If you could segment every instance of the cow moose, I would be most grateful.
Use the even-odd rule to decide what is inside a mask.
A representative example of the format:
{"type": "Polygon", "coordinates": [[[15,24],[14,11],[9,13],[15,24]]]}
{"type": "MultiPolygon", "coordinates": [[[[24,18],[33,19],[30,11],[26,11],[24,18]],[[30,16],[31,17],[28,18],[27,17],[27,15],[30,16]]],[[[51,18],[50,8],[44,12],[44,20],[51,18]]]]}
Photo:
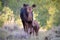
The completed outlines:
{"type": "Polygon", "coordinates": [[[24,4],[23,6],[25,7],[21,10],[20,16],[24,27],[24,32],[25,30],[28,34],[28,29],[29,27],[31,31],[32,25],[33,18],[33,14],[32,11],[33,13],[33,8],[37,7],[35,5],[34,3],[32,6],[32,7],[28,5],[24,4]]]}

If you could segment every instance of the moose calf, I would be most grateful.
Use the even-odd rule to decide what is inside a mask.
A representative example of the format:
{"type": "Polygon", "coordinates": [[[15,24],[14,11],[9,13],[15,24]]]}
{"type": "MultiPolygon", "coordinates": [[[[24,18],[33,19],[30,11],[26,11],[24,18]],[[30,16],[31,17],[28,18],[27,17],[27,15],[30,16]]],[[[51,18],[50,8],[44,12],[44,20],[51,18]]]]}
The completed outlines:
{"type": "Polygon", "coordinates": [[[35,20],[34,19],[32,25],[33,31],[33,35],[35,31],[36,36],[38,36],[38,32],[40,27],[39,26],[38,22],[35,20]]]}

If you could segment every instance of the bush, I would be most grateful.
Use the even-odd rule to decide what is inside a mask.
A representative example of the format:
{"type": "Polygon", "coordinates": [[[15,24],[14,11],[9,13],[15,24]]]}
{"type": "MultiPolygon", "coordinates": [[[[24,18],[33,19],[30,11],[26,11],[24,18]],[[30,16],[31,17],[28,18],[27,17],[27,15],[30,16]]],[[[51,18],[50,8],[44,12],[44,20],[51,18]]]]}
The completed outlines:
{"type": "Polygon", "coordinates": [[[0,21],[0,27],[3,27],[1,26],[5,23],[4,22],[1,18],[0,21]]]}

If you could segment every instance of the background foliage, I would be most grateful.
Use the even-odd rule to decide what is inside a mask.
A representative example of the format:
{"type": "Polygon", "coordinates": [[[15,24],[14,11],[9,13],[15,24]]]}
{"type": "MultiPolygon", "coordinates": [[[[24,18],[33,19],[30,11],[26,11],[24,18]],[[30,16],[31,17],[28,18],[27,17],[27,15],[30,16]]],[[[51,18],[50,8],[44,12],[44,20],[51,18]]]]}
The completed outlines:
{"type": "MultiPolygon", "coordinates": [[[[60,0],[0,0],[0,8],[1,12],[0,10],[1,14],[0,12],[1,17],[0,15],[0,20],[3,20],[3,22],[9,21],[7,20],[9,19],[10,21],[9,17],[10,19],[11,15],[13,15],[15,19],[16,22],[20,25],[21,24],[20,15],[19,16],[20,12],[20,9],[24,3],[26,3],[30,5],[31,7],[32,4],[36,4],[37,7],[34,9],[34,19],[38,21],[41,27],[43,27],[47,29],[51,28],[52,26],[56,26],[60,25],[60,7],[59,3],[60,5],[60,0]],[[3,10],[2,11],[2,9],[3,9],[3,10]],[[19,22],[20,22],[20,23],[19,24],[19,22]]],[[[1,21],[0,22],[1,25],[1,21]]]]}

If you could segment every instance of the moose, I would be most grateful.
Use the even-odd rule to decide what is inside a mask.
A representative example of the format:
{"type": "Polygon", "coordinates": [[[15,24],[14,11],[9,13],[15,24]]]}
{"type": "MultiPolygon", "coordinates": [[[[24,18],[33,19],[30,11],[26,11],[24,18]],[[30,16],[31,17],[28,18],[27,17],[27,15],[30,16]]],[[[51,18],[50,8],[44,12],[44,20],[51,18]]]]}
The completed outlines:
{"type": "Polygon", "coordinates": [[[37,36],[38,36],[38,32],[40,28],[38,21],[34,20],[33,20],[32,25],[33,31],[33,36],[35,31],[36,35],[37,36]]]}
{"type": "Polygon", "coordinates": [[[32,31],[32,27],[36,33],[37,36],[38,34],[38,32],[39,28],[36,29],[36,27],[39,27],[39,24],[38,26],[34,20],[33,22],[33,8],[37,7],[36,6],[34,3],[32,6],[30,6],[27,4],[23,4],[23,9],[22,7],[20,15],[23,25],[24,31],[28,33],[28,29],[30,29],[29,35],[30,34],[32,33],[31,29],[32,31]],[[32,25],[33,23],[35,26],[32,25]],[[34,24],[34,23],[35,23],[36,24],[34,24]]]}

